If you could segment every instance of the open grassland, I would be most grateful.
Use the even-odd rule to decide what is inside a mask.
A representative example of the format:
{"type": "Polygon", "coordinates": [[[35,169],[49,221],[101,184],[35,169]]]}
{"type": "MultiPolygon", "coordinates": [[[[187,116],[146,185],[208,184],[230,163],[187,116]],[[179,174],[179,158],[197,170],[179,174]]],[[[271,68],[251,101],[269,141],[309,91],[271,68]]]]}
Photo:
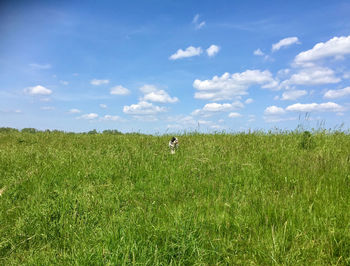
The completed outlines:
{"type": "Polygon", "coordinates": [[[97,134],[29,133],[12,132],[0,134],[0,229],[0,265],[21,264],[42,265],[46,264],[111,265],[133,264],[146,265],[219,265],[231,264],[254,265],[350,265],[350,134],[319,132],[311,135],[294,132],[273,134],[186,134],[179,136],[180,148],[175,155],[171,155],[167,146],[170,136],[149,136],[136,134],[120,135],[97,134]]]}

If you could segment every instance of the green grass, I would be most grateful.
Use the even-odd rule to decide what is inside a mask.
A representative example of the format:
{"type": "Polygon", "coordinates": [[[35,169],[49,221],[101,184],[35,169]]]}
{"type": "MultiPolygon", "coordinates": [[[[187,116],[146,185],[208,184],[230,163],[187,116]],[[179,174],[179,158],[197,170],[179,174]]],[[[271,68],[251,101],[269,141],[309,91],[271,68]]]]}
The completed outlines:
{"type": "Polygon", "coordinates": [[[136,264],[141,265],[225,265],[229,264],[254,265],[350,265],[350,134],[318,132],[310,135],[293,132],[273,134],[254,133],[248,134],[185,134],[179,136],[180,148],[175,155],[171,155],[167,146],[170,136],[149,136],[137,134],[119,135],[98,134],[30,133],[9,132],[0,134],[0,189],[6,187],[0,198],[0,265],[45,265],[49,264],[106,265],[136,264]]]}

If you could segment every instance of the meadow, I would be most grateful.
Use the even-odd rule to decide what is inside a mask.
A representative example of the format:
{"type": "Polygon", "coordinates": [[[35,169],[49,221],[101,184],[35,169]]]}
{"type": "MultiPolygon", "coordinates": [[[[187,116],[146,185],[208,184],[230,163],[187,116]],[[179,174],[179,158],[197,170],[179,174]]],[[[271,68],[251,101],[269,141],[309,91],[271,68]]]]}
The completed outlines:
{"type": "Polygon", "coordinates": [[[168,148],[169,135],[156,136],[137,134],[77,134],[57,132],[0,132],[0,265],[175,265],[350,265],[350,134],[342,132],[315,131],[310,134],[296,130],[288,132],[259,132],[228,134],[223,133],[213,134],[187,133],[179,135],[180,149],[172,156],[168,148]]]}

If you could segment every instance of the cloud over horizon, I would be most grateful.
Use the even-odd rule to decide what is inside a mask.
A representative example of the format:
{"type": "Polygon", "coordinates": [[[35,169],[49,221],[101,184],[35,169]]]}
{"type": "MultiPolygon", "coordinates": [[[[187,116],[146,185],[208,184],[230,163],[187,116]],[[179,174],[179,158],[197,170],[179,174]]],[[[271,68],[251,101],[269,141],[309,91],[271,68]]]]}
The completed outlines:
{"type": "Polygon", "coordinates": [[[197,79],[193,82],[193,86],[197,91],[194,96],[196,99],[211,100],[211,101],[228,100],[235,98],[233,97],[242,96],[248,94],[248,90],[251,86],[258,85],[265,89],[275,89],[278,87],[278,83],[273,77],[270,71],[266,70],[265,71],[257,70],[247,70],[243,72],[231,74],[227,72],[220,77],[215,75],[211,80],[201,80],[197,79]]]}

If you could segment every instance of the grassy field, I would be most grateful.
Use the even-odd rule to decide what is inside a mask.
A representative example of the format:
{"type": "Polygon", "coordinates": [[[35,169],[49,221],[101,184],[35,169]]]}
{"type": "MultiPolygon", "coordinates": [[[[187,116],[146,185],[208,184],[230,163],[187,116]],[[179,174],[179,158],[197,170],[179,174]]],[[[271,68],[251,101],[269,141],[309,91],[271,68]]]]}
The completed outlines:
{"type": "Polygon", "coordinates": [[[294,132],[237,134],[185,134],[179,136],[180,148],[175,155],[171,155],[167,146],[170,136],[149,136],[137,134],[116,135],[102,134],[26,133],[13,132],[0,134],[0,246],[0,265],[45,265],[49,264],[106,265],[136,264],[141,265],[225,265],[230,264],[253,265],[350,265],[350,135],[337,132],[332,133],[320,132],[312,134],[294,132]]]}

